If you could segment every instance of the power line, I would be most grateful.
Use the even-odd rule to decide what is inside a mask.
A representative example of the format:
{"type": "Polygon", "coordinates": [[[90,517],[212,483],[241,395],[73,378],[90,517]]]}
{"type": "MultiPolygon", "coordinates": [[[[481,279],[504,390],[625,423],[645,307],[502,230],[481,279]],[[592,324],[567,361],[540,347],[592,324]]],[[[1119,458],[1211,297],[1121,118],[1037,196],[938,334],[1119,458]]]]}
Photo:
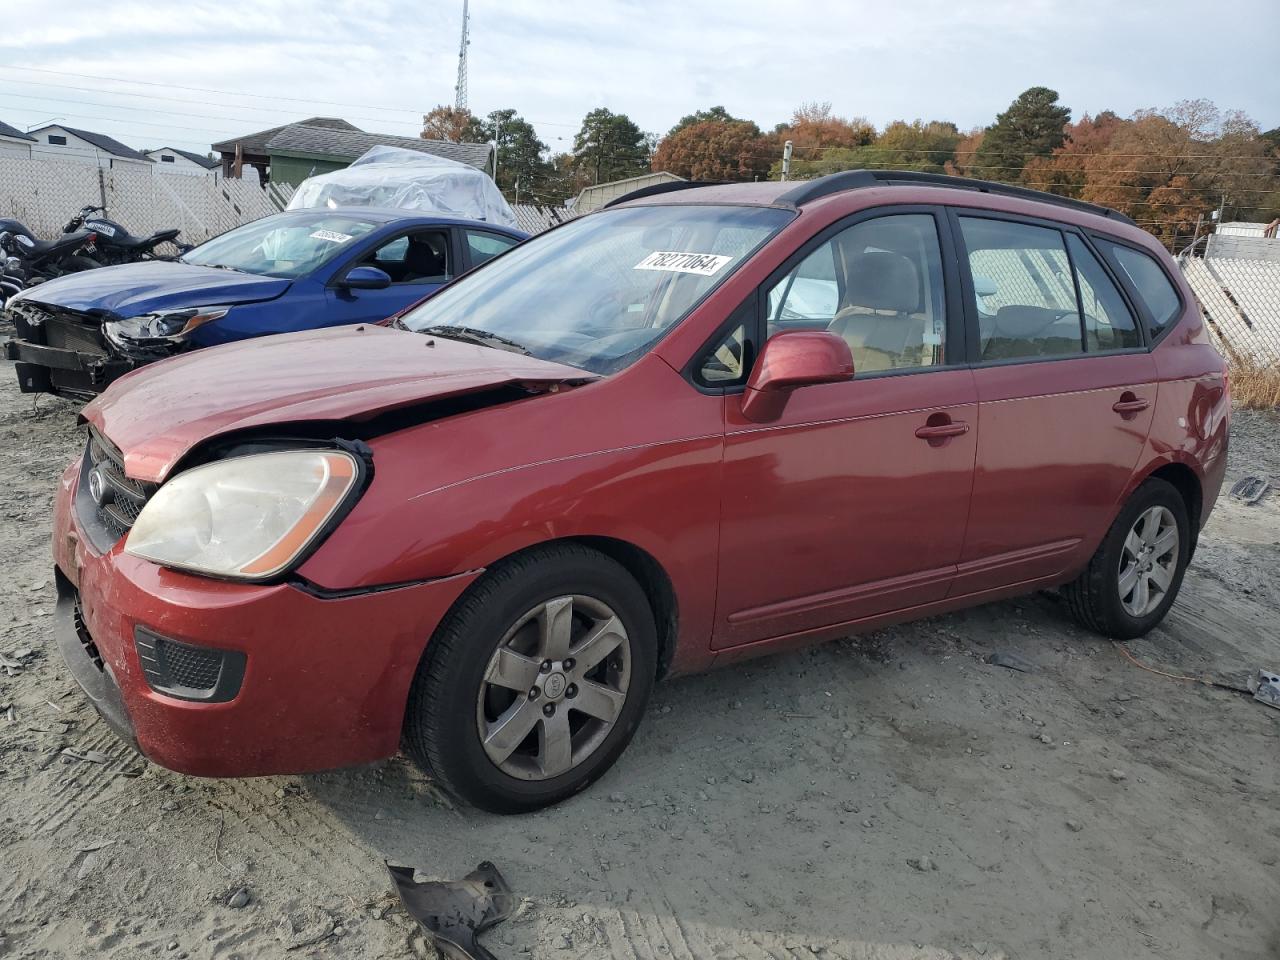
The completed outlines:
{"type": "Polygon", "coordinates": [[[6,63],[0,63],[0,68],[33,72],[82,79],[105,81],[168,89],[202,93],[212,93],[222,95],[283,102],[307,103],[317,105],[352,107],[362,109],[380,109],[406,112],[407,108],[379,107],[372,105],[335,101],[238,92],[209,88],[187,86],[165,82],[158,82],[53,70],[6,63]]]}
{"type": "MultiPolygon", "coordinates": [[[[382,106],[374,104],[361,104],[274,96],[152,82],[26,67],[0,63],[0,69],[15,71],[31,71],[83,80],[92,80],[160,87],[170,90],[184,90],[189,92],[214,93],[225,96],[251,98],[281,102],[302,103],[317,106],[340,106],[363,110],[381,111],[422,117],[425,111],[419,108],[382,106]]],[[[123,97],[207,105],[207,99],[189,99],[132,91],[68,85],[12,77],[10,81],[32,86],[38,86],[123,97]]],[[[250,104],[233,103],[226,105],[239,110],[279,114],[285,112],[278,108],[257,107],[250,104]]],[[[576,128],[581,124],[540,120],[521,117],[531,125],[576,128]]],[[[378,118],[355,116],[348,118],[374,122],[389,122],[387,117],[378,118]]]]}
{"type": "MultiPolygon", "coordinates": [[[[5,96],[107,107],[113,110],[127,110],[135,112],[151,112],[177,115],[206,116],[212,119],[225,119],[245,123],[260,124],[266,122],[266,118],[247,118],[235,116],[192,113],[188,111],[164,110],[152,107],[134,107],[123,104],[46,96],[35,94],[19,94],[5,90],[5,96]]],[[[9,82],[32,86],[107,95],[113,97],[129,97],[152,101],[159,101],[206,106],[218,106],[206,100],[197,100],[66,85],[42,83],[24,80],[13,80],[9,82]]],[[[284,111],[242,104],[226,104],[227,107],[241,111],[251,111],[280,116],[284,111]]],[[[386,118],[375,118],[356,115],[345,119],[382,123],[394,122],[386,118]]],[[[407,111],[418,117],[422,116],[421,111],[407,111]]]]}

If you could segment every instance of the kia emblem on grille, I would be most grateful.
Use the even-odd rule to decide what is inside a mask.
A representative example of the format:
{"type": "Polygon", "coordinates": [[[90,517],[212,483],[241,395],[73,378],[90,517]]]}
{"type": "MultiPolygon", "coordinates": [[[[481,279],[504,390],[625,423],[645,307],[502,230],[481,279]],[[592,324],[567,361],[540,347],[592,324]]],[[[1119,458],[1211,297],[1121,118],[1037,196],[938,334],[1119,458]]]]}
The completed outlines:
{"type": "Polygon", "coordinates": [[[97,505],[102,506],[106,500],[108,492],[106,481],[101,470],[96,467],[89,472],[88,485],[89,493],[93,500],[97,505]]]}

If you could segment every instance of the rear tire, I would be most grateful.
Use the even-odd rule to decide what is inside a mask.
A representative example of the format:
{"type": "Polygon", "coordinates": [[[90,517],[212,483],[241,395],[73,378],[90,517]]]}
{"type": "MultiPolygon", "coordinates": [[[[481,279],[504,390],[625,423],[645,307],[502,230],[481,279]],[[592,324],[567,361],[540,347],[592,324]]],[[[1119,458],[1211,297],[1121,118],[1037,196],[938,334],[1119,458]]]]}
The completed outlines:
{"type": "Polygon", "coordinates": [[[536,548],[495,565],[461,597],[431,638],[411,688],[405,722],[405,741],[409,754],[446,789],[477,807],[498,813],[528,812],[558,802],[587,787],[614,763],[636,731],[656,677],[657,633],[651,609],[642,588],[618,562],[582,545],[564,544],[536,548]]]}
{"type": "Polygon", "coordinates": [[[1082,574],[1062,590],[1074,619],[1088,629],[1115,639],[1134,639],[1147,633],[1164,618],[1179,590],[1190,557],[1191,533],[1186,505],[1177,489],[1162,479],[1152,478],[1143,483],[1125,504],[1082,574]]]}
{"type": "Polygon", "coordinates": [[[66,258],[63,262],[63,267],[66,272],[80,272],[95,269],[104,265],[89,256],[83,255],[73,255],[66,258]]]}

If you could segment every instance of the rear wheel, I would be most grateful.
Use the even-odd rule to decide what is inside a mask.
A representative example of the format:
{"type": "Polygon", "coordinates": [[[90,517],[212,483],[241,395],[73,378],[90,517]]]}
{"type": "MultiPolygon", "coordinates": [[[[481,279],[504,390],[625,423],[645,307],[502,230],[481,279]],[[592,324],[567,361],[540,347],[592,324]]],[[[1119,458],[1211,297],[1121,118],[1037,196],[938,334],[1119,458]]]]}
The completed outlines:
{"type": "Polygon", "coordinates": [[[1063,590],[1074,617],[1085,627],[1113,638],[1128,639],[1144,635],[1161,621],[1177,596],[1190,555],[1191,533],[1186,506],[1178,490],[1164,480],[1152,478],[1139,487],[1121,511],[1084,572],[1063,590]]]}
{"type": "Polygon", "coordinates": [[[493,567],[468,593],[443,622],[431,640],[412,687],[406,719],[406,742],[411,754],[449,790],[481,808],[503,813],[528,811],[557,802],[584,788],[611,766],[634,734],[656,674],[656,629],[644,592],[622,566],[598,552],[574,544],[535,549],[493,567]]]}
{"type": "Polygon", "coordinates": [[[103,265],[101,263],[86,255],[71,255],[62,262],[62,266],[66,272],[78,272],[95,269],[103,265]]]}

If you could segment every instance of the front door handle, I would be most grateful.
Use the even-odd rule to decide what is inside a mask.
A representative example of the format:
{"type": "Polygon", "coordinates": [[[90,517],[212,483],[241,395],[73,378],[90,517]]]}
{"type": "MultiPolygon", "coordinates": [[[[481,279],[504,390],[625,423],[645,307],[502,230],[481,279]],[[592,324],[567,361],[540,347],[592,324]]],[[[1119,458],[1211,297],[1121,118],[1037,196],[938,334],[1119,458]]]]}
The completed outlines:
{"type": "Polygon", "coordinates": [[[1150,404],[1146,399],[1139,398],[1127,391],[1112,407],[1113,411],[1123,416],[1131,416],[1146,410],[1150,404]]]}
{"type": "Polygon", "coordinates": [[[966,434],[969,429],[968,424],[964,422],[949,422],[945,423],[921,426],[915,430],[915,437],[922,439],[932,441],[945,439],[966,434]]]}

